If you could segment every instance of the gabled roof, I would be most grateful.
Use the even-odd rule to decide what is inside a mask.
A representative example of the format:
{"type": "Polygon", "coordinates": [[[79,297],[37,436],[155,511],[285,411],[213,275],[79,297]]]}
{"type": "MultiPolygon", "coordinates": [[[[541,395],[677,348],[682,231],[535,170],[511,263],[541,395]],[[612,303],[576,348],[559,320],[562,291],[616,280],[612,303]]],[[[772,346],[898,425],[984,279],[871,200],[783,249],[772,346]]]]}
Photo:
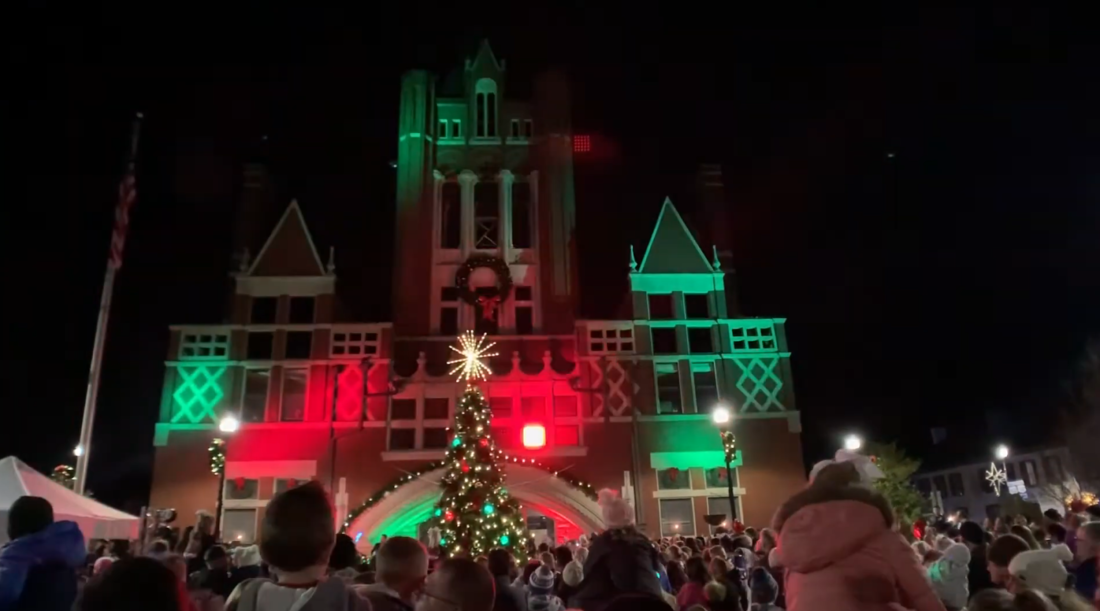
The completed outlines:
{"type": "Polygon", "coordinates": [[[666,198],[641,264],[638,269],[638,273],[711,273],[715,271],[669,198],[666,198]]]}
{"type": "Polygon", "coordinates": [[[292,200],[255,259],[246,275],[253,276],[325,276],[326,272],[312,239],[297,201],[292,200]]]}
{"type": "Polygon", "coordinates": [[[497,60],[493,52],[487,39],[483,39],[480,44],[478,52],[472,61],[467,59],[465,67],[467,71],[477,70],[484,65],[492,66],[496,71],[501,72],[505,71],[504,63],[497,60]]]}

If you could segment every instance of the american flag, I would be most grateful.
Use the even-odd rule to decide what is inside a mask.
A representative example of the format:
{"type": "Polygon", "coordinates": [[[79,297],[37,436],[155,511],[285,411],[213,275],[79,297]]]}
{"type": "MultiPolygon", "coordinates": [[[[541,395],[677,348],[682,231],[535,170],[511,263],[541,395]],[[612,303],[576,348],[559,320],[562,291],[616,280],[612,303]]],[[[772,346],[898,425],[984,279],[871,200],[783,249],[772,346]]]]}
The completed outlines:
{"type": "Polygon", "coordinates": [[[135,161],[138,137],[142,116],[139,112],[134,120],[131,139],[130,157],[127,168],[119,187],[119,199],[116,207],[114,223],[110,245],[109,264],[116,270],[122,266],[123,254],[129,223],[129,212],[136,200],[136,194],[135,161]]]}

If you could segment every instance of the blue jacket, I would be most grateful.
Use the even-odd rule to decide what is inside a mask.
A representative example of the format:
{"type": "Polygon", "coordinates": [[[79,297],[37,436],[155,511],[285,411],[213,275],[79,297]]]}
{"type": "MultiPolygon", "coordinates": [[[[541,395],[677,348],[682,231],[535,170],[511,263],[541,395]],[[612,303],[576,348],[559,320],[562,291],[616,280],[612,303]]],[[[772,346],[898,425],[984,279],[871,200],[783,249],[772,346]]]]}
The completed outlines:
{"type": "Polygon", "coordinates": [[[76,570],[83,565],[86,555],[84,538],[76,523],[69,521],[60,521],[52,524],[43,531],[16,539],[0,549],[0,611],[9,611],[33,608],[47,611],[71,609],[77,594],[77,579],[76,570]]]}

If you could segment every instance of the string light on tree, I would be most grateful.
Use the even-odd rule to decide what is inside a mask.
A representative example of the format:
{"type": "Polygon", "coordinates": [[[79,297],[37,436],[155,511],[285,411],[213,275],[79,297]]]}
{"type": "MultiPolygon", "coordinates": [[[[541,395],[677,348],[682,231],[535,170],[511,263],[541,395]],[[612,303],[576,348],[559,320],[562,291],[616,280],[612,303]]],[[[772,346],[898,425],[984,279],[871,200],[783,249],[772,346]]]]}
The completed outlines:
{"type": "Polygon", "coordinates": [[[447,365],[453,365],[450,375],[458,374],[458,380],[470,383],[474,381],[486,379],[491,372],[489,368],[482,360],[496,356],[499,354],[487,352],[496,344],[492,342],[485,344],[485,333],[479,339],[472,331],[468,331],[458,337],[459,347],[449,346],[451,350],[463,357],[448,361],[447,365]]]}
{"type": "Polygon", "coordinates": [[[225,467],[225,440],[220,438],[215,438],[211,443],[208,450],[211,472],[216,475],[221,475],[225,467]]]}

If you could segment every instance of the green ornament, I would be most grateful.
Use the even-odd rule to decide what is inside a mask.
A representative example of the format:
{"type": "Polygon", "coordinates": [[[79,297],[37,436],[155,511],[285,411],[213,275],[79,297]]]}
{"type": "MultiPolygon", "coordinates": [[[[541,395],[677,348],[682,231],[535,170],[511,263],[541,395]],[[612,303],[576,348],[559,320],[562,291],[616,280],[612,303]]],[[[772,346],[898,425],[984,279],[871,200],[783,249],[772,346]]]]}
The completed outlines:
{"type": "Polygon", "coordinates": [[[452,444],[453,448],[459,446],[461,442],[460,438],[456,436],[453,440],[452,444]]]}
{"type": "Polygon", "coordinates": [[[442,515],[442,510],[437,508],[434,513],[435,516],[438,517],[442,515]]]}
{"type": "Polygon", "coordinates": [[[495,511],[495,507],[491,504],[486,503],[483,508],[483,512],[487,515],[493,515],[495,511]]]}
{"type": "Polygon", "coordinates": [[[508,545],[510,541],[510,539],[508,535],[502,535],[500,538],[500,544],[503,545],[508,545]]]}
{"type": "Polygon", "coordinates": [[[440,541],[440,545],[446,545],[447,541],[445,538],[441,538],[440,541]]]}

